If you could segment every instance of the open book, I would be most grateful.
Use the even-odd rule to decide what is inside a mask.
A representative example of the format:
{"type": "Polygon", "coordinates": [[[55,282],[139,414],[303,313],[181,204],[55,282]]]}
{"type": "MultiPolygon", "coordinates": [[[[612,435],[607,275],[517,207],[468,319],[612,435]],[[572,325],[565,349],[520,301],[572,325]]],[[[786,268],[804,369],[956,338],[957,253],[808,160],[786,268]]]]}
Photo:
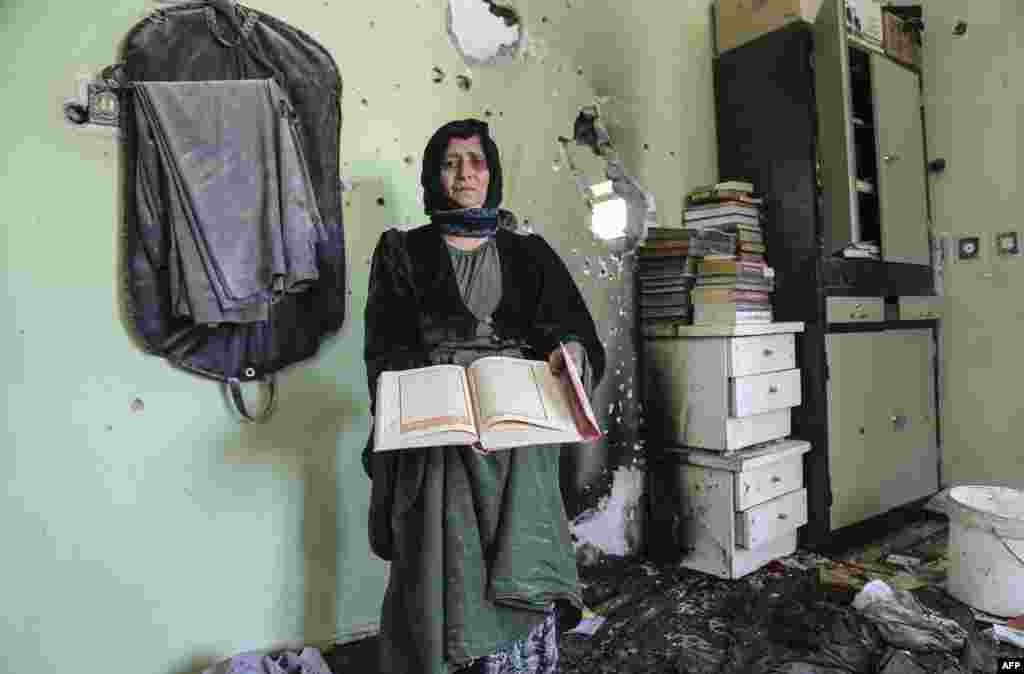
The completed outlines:
{"type": "Polygon", "coordinates": [[[384,371],[378,378],[375,416],[374,451],[380,451],[442,445],[471,445],[478,442],[487,449],[500,449],[533,444],[553,444],[594,440],[602,436],[572,358],[562,346],[566,366],[559,377],[552,375],[547,362],[495,356],[480,358],[467,368],[456,365],[438,365],[402,371],[384,371]]]}

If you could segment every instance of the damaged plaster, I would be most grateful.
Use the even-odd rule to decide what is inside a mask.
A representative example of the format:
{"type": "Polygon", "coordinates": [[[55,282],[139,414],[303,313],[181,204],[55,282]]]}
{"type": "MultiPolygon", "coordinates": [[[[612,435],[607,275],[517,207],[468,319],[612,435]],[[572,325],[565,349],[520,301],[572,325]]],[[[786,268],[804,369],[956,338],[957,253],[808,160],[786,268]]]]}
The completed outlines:
{"type": "Polygon", "coordinates": [[[591,228],[596,237],[602,240],[609,249],[624,256],[633,252],[645,241],[648,228],[657,225],[656,203],[653,195],[642,188],[635,178],[627,174],[601,118],[600,108],[601,98],[581,108],[573,124],[573,138],[559,137],[561,156],[574,178],[578,190],[591,216],[591,228]],[[589,148],[606,162],[605,176],[608,182],[591,181],[578,169],[569,152],[570,141],[589,148]]]}
{"type": "Polygon", "coordinates": [[[597,506],[580,513],[571,524],[575,547],[582,564],[593,563],[600,555],[629,556],[638,553],[642,544],[643,510],[643,498],[645,491],[645,472],[642,468],[622,466],[614,470],[611,493],[598,501],[597,506]]]}
{"type": "Polygon", "coordinates": [[[469,66],[497,64],[511,62],[523,53],[526,37],[517,13],[513,8],[493,0],[449,0],[446,15],[447,33],[452,44],[469,66]]]}

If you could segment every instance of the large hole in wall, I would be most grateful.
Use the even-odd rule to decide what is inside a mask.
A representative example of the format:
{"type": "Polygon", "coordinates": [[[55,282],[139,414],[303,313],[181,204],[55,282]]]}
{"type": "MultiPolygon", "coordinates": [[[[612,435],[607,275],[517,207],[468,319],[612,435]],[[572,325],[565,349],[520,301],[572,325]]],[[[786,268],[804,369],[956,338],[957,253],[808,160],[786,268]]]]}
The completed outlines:
{"type": "Polygon", "coordinates": [[[524,37],[519,17],[515,10],[505,3],[497,0],[449,0],[447,16],[449,38],[468,65],[497,64],[514,60],[523,47],[524,37]]]}

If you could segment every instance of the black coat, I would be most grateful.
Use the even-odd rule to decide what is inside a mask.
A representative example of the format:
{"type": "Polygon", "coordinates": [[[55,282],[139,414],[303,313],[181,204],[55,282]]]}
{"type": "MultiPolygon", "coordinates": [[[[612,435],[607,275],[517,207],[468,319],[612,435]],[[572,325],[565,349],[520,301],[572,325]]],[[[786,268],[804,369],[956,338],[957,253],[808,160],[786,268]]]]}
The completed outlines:
{"type": "MultiPolygon", "coordinates": [[[[500,643],[525,637],[551,602],[565,602],[582,609],[574,550],[559,486],[559,453],[557,448],[517,448],[484,456],[463,445],[373,454],[369,529],[370,547],[377,556],[391,561],[389,583],[382,608],[381,633],[382,653],[389,653],[388,672],[421,674],[445,671],[444,661],[455,666],[494,652],[500,643]]],[[[435,224],[408,231],[389,230],[383,234],[373,256],[366,312],[366,361],[371,400],[375,398],[377,377],[381,371],[407,369],[496,354],[544,360],[561,341],[576,339],[586,348],[592,381],[596,384],[605,369],[605,354],[586,304],[562,260],[541,237],[499,229],[496,235],[503,291],[488,331],[463,303],[448,248],[435,224]]],[[[370,472],[370,436],[363,462],[370,472]]]]}
{"type": "MultiPolygon", "coordinates": [[[[446,362],[437,347],[447,339],[465,340],[475,336],[478,321],[461,299],[447,248],[436,225],[425,225],[407,232],[393,229],[383,233],[373,254],[365,315],[365,357],[371,408],[375,410],[376,381],[380,371],[409,369],[446,362]]],[[[518,344],[525,347],[525,357],[544,361],[563,339],[575,337],[586,349],[595,388],[605,370],[605,352],[584,299],[563,261],[539,234],[522,235],[500,228],[496,235],[501,267],[502,298],[492,317],[496,350],[518,344]]]]}

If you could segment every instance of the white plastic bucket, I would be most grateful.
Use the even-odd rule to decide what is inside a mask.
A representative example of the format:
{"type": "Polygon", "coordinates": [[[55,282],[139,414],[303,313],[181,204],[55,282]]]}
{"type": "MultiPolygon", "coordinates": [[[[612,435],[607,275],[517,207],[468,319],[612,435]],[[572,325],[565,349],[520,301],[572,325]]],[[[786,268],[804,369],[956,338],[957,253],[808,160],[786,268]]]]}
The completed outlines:
{"type": "Polygon", "coordinates": [[[1004,617],[1024,615],[1024,492],[1004,487],[964,485],[952,488],[949,493],[948,512],[950,519],[948,592],[957,599],[984,612],[1004,617]]]}

